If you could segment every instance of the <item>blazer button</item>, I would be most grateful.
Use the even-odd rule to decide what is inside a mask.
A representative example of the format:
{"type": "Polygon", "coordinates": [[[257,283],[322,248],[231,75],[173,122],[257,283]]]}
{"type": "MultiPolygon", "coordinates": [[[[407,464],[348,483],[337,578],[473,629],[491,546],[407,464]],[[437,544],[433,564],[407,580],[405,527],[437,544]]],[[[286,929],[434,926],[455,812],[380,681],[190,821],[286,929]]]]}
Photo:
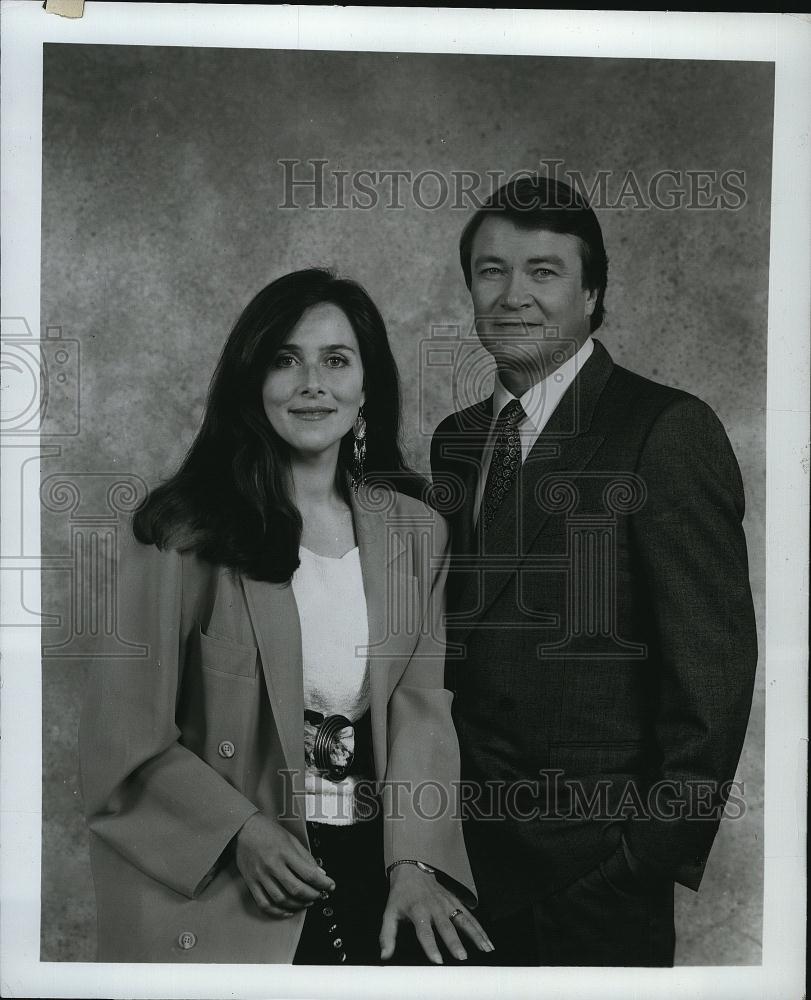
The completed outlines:
{"type": "Polygon", "coordinates": [[[230,741],[225,740],[219,743],[218,752],[220,756],[227,759],[233,757],[235,753],[235,745],[230,741]]]}
{"type": "Polygon", "coordinates": [[[186,950],[192,949],[196,945],[197,941],[196,935],[192,932],[187,931],[180,934],[178,938],[178,944],[181,949],[186,950]]]}

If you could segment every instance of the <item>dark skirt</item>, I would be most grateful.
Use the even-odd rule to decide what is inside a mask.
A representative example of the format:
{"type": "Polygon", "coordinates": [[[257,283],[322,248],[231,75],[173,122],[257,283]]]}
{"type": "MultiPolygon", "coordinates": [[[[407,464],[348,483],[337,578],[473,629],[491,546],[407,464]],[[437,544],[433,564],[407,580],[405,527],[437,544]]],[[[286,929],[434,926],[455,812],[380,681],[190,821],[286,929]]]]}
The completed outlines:
{"type": "Polygon", "coordinates": [[[382,819],[378,817],[344,826],[309,822],[307,826],[312,854],[337,885],[333,893],[325,893],[309,907],[293,964],[379,964],[380,948],[378,940],[387,897],[387,881],[384,869],[382,819]]]}
{"type": "MultiPolygon", "coordinates": [[[[307,822],[312,854],[336,884],[335,890],[316,901],[308,908],[302,933],[294,959],[294,964],[319,965],[325,964],[380,965],[380,931],[388,894],[388,881],[384,869],[382,817],[378,817],[344,826],[307,822]]],[[[423,952],[410,925],[401,924],[398,930],[395,954],[387,964],[414,965],[430,964],[423,952]]]]}
{"type": "MultiPolygon", "coordinates": [[[[370,817],[344,826],[308,821],[307,826],[311,852],[318,863],[335,882],[335,890],[312,903],[307,912],[293,964],[328,964],[381,965],[379,936],[388,895],[388,887],[383,850],[383,821],[380,801],[371,793],[368,800],[370,817]]],[[[355,756],[352,770],[362,775],[374,773],[370,715],[368,711],[355,724],[355,756]]],[[[412,929],[401,925],[398,930],[396,950],[392,962],[396,964],[422,964],[427,961],[412,929]]]]}

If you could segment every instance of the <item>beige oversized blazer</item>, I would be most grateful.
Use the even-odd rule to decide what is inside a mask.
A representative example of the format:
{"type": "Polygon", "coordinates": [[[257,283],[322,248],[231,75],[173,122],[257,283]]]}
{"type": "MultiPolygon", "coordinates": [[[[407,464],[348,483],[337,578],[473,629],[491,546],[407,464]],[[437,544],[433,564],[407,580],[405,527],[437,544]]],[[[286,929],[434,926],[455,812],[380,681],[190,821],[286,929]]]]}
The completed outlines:
{"type": "MultiPolygon", "coordinates": [[[[291,962],[305,915],[272,919],[258,911],[227,847],[246,819],[257,810],[277,819],[307,847],[308,841],[301,796],[304,768],[301,640],[295,600],[291,586],[252,581],[193,555],[139,544],[127,524],[116,568],[118,636],[143,647],[140,657],[91,659],[79,735],[81,786],[88,824],[98,918],[98,960],[122,962],[291,962]]],[[[385,782],[384,851],[386,865],[401,858],[421,859],[442,871],[465,903],[475,904],[474,888],[451,786],[458,780],[458,746],[450,715],[451,695],[443,686],[444,648],[443,602],[447,563],[447,528],[441,517],[419,502],[387,490],[364,490],[352,501],[369,621],[370,701],[376,778],[385,782]]]]}

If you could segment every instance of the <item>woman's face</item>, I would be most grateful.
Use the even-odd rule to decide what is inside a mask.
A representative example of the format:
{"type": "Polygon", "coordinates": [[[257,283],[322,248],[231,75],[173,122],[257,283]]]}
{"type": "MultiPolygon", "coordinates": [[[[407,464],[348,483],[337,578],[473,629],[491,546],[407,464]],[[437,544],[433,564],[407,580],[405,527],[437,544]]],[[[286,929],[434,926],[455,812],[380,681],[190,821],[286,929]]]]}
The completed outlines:
{"type": "Polygon", "coordinates": [[[306,310],[271,363],[262,388],[264,410],[272,426],[293,451],[303,456],[312,457],[333,451],[336,462],[341,439],[352,426],[365,399],[363,388],[364,373],[357,338],[345,313],[332,303],[321,303],[306,310]]]}

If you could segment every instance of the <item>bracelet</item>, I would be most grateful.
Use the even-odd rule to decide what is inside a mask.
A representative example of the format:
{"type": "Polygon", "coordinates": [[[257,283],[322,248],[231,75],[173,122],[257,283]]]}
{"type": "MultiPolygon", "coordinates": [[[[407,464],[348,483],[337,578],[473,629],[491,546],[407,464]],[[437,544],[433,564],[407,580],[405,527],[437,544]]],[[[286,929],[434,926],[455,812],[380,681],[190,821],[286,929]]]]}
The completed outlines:
{"type": "Polygon", "coordinates": [[[421,871],[427,874],[435,875],[437,870],[420,861],[408,859],[404,859],[393,862],[386,870],[387,877],[389,876],[392,870],[399,865],[407,864],[414,865],[421,871]]]}

